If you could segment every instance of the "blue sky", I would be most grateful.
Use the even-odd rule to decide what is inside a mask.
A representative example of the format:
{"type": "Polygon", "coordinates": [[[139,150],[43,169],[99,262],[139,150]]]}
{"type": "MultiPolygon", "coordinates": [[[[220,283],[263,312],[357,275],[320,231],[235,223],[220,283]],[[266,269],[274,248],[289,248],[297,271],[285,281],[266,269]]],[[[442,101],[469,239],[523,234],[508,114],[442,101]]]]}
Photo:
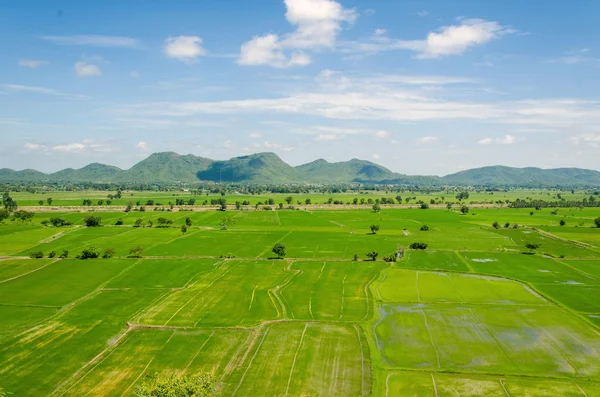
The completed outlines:
{"type": "Polygon", "coordinates": [[[155,151],[172,151],[220,159],[262,151],[273,151],[295,166],[321,157],[335,162],[361,157],[402,173],[443,175],[463,169],[498,164],[517,166],[600,168],[600,28],[597,24],[599,1],[368,1],[325,0],[201,1],[31,1],[5,2],[0,13],[0,88],[0,167],[37,169],[48,172],[98,161],[127,168],[155,151]]]}

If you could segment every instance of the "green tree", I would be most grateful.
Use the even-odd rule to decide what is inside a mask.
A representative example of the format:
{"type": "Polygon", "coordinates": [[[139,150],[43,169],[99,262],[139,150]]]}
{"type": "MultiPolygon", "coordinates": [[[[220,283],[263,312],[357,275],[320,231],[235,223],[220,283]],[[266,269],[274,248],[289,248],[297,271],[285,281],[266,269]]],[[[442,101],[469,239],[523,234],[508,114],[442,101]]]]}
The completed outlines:
{"type": "Polygon", "coordinates": [[[375,224],[372,224],[370,227],[371,232],[372,234],[376,234],[379,229],[380,229],[379,225],[375,224]]]}
{"type": "Polygon", "coordinates": [[[42,251],[35,251],[30,254],[30,258],[35,259],[40,259],[44,257],[44,255],[42,251]]]}
{"type": "Polygon", "coordinates": [[[39,206],[43,206],[44,205],[44,201],[43,200],[39,200],[38,202],[39,206]]]}
{"type": "Polygon", "coordinates": [[[63,251],[59,257],[59,258],[64,259],[68,258],[69,256],[69,251],[67,250],[63,250],[63,251]]]}
{"type": "Polygon", "coordinates": [[[227,202],[225,198],[221,198],[217,200],[219,208],[219,210],[224,211],[228,210],[227,209],[227,202]]]}
{"type": "Polygon", "coordinates": [[[469,212],[469,208],[468,207],[463,205],[460,210],[463,215],[465,215],[469,212]]]}
{"type": "Polygon", "coordinates": [[[22,223],[29,221],[34,217],[35,213],[23,210],[17,210],[19,211],[15,211],[12,215],[12,220],[15,221],[22,223]]]}
{"type": "Polygon", "coordinates": [[[184,235],[187,231],[187,227],[186,225],[182,225],[181,227],[181,231],[184,235]]]}
{"type": "Polygon", "coordinates": [[[429,205],[425,203],[423,203],[420,205],[420,209],[429,209],[429,205]]]}
{"type": "Polygon", "coordinates": [[[187,227],[191,227],[193,223],[190,217],[187,217],[185,220],[185,224],[187,227]]]}
{"type": "Polygon", "coordinates": [[[372,208],[375,213],[378,213],[381,209],[381,208],[379,203],[374,203],[376,204],[373,204],[372,208]]]}
{"type": "Polygon", "coordinates": [[[291,196],[289,196],[285,198],[286,203],[289,205],[292,203],[293,199],[293,197],[291,196]]]}
{"type": "Polygon", "coordinates": [[[142,256],[144,249],[140,246],[139,245],[130,249],[130,256],[138,258],[142,257],[142,256]]]}
{"type": "Polygon", "coordinates": [[[85,260],[90,259],[97,259],[100,255],[99,250],[94,247],[90,247],[83,250],[82,253],[76,256],[77,259],[85,260]]]}
{"type": "Polygon", "coordinates": [[[52,205],[53,199],[49,197],[49,198],[46,199],[46,200],[48,204],[48,205],[52,205]]]}
{"type": "Polygon", "coordinates": [[[107,259],[112,258],[115,254],[115,249],[113,248],[106,248],[103,253],[102,258],[107,259]]]}
{"type": "Polygon", "coordinates": [[[138,228],[143,226],[143,220],[142,218],[138,218],[134,223],[134,227],[138,228]]]}
{"type": "Polygon", "coordinates": [[[0,209],[0,223],[2,223],[2,222],[10,217],[10,213],[8,209],[0,209]]]}
{"type": "Polygon", "coordinates": [[[427,249],[428,245],[428,244],[420,242],[415,242],[409,245],[410,249],[417,250],[423,250],[427,249]]]}
{"type": "Polygon", "coordinates": [[[496,221],[494,222],[493,222],[492,226],[494,229],[498,229],[500,228],[500,224],[496,221]]]}
{"type": "Polygon", "coordinates": [[[377,255],[378,257],[378,252],[372,251],[374,252],[370,252],[366,253],[366,256],[372,261],[376,261],[377,255]]]}
{"type": "Polygon", "coordinates": [[[101,222],[102,218],[98,216],[88,216],[84,218],[84,223],[86,227],[97,227],[101,226],[101,222]]]}
{"type": "Polygon", "coordinates": [[[559,223],[561,227],[562,226],[566,225],[566,221],[563,219],[561,219],[559,223]]]}
{"type": "Polygon", "coordinates": [[[217,397],[221,395],[220,389],[212,375],[208,374],[204,375],[184,375],[182,376],[174,375],[165,376],[156,374],[147,376],[141,385],[137,386],[135,390],[135,397],[217,397]]]}
{"type": "Polygon", "coordinates": [[[278,258],[282,258],[286,256],[286,250],[285,246],[281,243],[277,243],[273,246],[272,251],[272,252],[276,254],[278,258]]]}
{"type": "Polygon", "coordinates": [[[311,200],[312,199],[308,198],[306,199],[305,200],[305,204],[307,205],[311,205],[311,200]]]}
{"type": "Polygon", "coordinates": [[[532,253],[533,251],[538,249],[541,245],[536,243],[528,243],[525,245],[528,250],[529,248],[529,252],[532,253]]]}
{"type": "Polygon", "coordinates": [[[420,230],[423,231],[428,231],[431,229],[427,226],[429,225],[425,225],[421,226],[420,230]]]}
{"type": "Polygon", "coordinates": [[[600,217],[597,217],[594,221],[595,224],[597,228],[600,228],[600,217]]]}

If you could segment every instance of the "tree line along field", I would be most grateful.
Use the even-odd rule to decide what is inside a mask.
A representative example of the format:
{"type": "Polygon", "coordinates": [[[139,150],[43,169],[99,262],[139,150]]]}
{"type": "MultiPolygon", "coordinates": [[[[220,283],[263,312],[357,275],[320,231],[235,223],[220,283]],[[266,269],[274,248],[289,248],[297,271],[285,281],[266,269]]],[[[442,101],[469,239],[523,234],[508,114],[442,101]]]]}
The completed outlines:
{"type": "MultiPolygon", "coordinates": [[[[190,199],[194,199],[194,205],[201,206],[205,200],[209,204],[214,200],[224,198],[230,206],[238,202],[246,202],[250,205],[263,204],[277,205],[280,203],[287,204],[286,198],[292,197],[291,204],[298,204],[305,205],[308,199],[311,205],[318,205],[327,204],[331,197],[331,205],[335,201],[342,203],[352,203],[355,198],[359,200],[364,199],[367,205],[369,199],[376,200],[384,197],[396,199],[400,195],[403,204],[416,204],[419,200],[429,204],[432,199],[442,203],[458,203],[457,190],[453,189],[424,192],[406,189],[363,190],[341,192],[285,193],[240,193],[231,189],[223,194],[206,191],[195,192],[178,190],[168,191],[123,191],[119,197],[115,197],[116,192],[98,191],[91,190],[81,191],[45,191],[29,192],[25,191],[11,192],[11,196],[21,206],[52,207],[88,205],[87,200],[90,206],[126,206],[130,204],[134,206],[144,205],[151,201],[151,207],[156,205],[167,206],[171,203],[176,204],[176,200],[182,200],[187,204],[190,199]],[[269,199],[273,200],[270,204],[269,199]]],[[[515,188],[510,190],[488,191],[470,191],[469,197],[463,201],[467,203],[480,202],[514,201],[518,199],[531,199],[551,201],[563,198],[567,201],[579,201],[589,198],[595,190],[572,190],[520,189],[515,188]]]]}
{"type": "Polygon", "coordinates": [[[210,373],[217,379],[224,396],[600,396],[600,229],[592,226],[600,213],[594,208],[561,209],[554,215],[550,209],[472,208],[467,215],[444,209],[382,209],[379,213],[371,210],[311,210],[176,212],[39,212],[28,222],[5,221],[0,230],[0,387],[16,396],[133,396],[148,374],[176,375],[210,373]],[[101,253],[111,250],[111,257],[85,260],[75,258],[93,247],[101,253]],[[85,216],[101,216],[101,227],[85,227],[85,216]],[[60,228],[40,222],[58,217],[71,223],[60,228]],[[286,256],[280,260],[271,249],[278,243],[285,245],[286,256]],[[403,250],[404,255],[394,262],[381,259],[403,250]],[[408,248],[414,241],[427,244],[426,250],[408,248]],[[378,252],[375,262],[367,259],[366,253],[378,252]],[[43,259],[30,259],[41,251],[43,259]],[[371,225],[380,227],[372,234],[371,225]]]}

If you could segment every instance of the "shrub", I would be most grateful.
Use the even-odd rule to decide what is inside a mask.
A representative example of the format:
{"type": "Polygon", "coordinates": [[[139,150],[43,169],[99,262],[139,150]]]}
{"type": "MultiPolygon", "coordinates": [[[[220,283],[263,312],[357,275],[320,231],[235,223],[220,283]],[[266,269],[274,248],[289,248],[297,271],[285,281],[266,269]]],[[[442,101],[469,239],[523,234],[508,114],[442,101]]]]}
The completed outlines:
{"type": "Polygon", "coordinates": [[[30,258],[35,259],[40,259],[44,257],[44,255],[42,251],[35,251],[30,254],[30,258]]]}
{"type": "Polygon", "coordinates": [[[600,217],[596,217],[598,218],[595,218],[594,222],[597,228],[600,228],[600,217]]]}
{"type": "Polygon", "coordinates": [[[191,227],[193,223],[190,217],[188,217],[185,219],[185,223],[187,227],[191,227]]]}
{"type": "Polygon", "coordinates": [[[356,262],[359,260],[359,259],[357,254],[354,254],[353,260],[351,261],[356,262]]]}
{"type": "Polygon", "coordinates": [[[220,257],[218,258],[225,259],[234,259],[235,257],[235,255],[231,253],[227,253],[229,254],[224,254],[220,255],[220,257]]]}
{"type": "Polygon", "coordinates": [[[59,258],[64,259],[68,258],[69,256],[69,251],[67,250],[63,250],[63,251],[59,257],[59,258]]]}
{"type": "Polygon", "coordinates": [[[141,257],[143,253],[143,249],[142,247],[138,245],[130,249],[130,256],[133,257],[139,258],[141,257]]]}
{"type": "Polygon", "coordinates": [[[561,225],[559,226],[564,226],[566,223],[567,222],[563,219],[561,219],[559,223],[561,225]]]}
{"type": "Polygon", "coordinates": [[[107,259],[112,258],[115,254],[115,249],[113,248],[106,248],[103,253],[102,258],[107,259]]]}
{"type": "Polygon", "coordinates": [[[376,234],[379,229],[380,229],[379,225],[373,224],[370,227],[370,229],[372,234],[376,234]]]}
{"type": "Polygon", "coordinates": [[[410,249],[417,250],[423,250],[427,249],[428,245],[428,244],[420,242],[415,242],[409,245],[410,249]]]}
{"type": "Polygon", "coordinates": [[[374,252],[370,252],[366,253],[367,258],[368,258],[372,261],[376,261],[377,255],[378,257],[378,252],[372,251],[374,252]]]}
{"type": "Polygon", "coordinates": [[[184,235],[187,231],[187,227],[186,225],[182,225],[181,227],[181,231],[184,235]]]}
{"type": "Polygon", "coordinates": [[[81,254],[76,256],[76,258],[82,260],[93,259],[97,259],[100,255],[100,254],[97,248],[93,247],[89,247],[89,248],[83,250],[81,254]]]}
{"type": "Polygon", "coordinates": [[[429,209],[429,204],[423,203],[420,205],[420,209],[429,209]]]}
{"type": "Polygon", "coordinates": [[[143,220],[142,218],[138,218],[135,222],[133,227],[139,228],[139,227],[143,226],[143,220]]]}
{"type": "Polygon", "coordinates": [[[510,223],[508,222],[506,222],[504,226],[504,228],[509,228],[510,227],[510,223]]]}
{"type": "Polygon", "coordinates": [[[67,221],[59,217],[52,217],[54,218],[50,218],[49,222],[55,227],[60,227],[72,225],[72,222],[67,221]]]}
{"type": "Polygon", "coordinates": [[[185,376],[171,375],[167,376],[155,374],[156,375],[148,375],[142,384],[136,387],[135,392],[135,397],[193,397],[217,397],[221,395],[220,390],[214,378],[210,374],[202,375],[183,375],[185,376]]]}
{"type": "Polygon", "coordinates": [[[122,219],[120,219],[116,221],[115,226],[122,226],[124,223],[122,219]]]}
{"type": "Polygon", "coordinates": [[[498,229],[500,228],[500,224],[496,221],[494,222],[493,222],[492,226],[494,229],[498,229]]]}
{"type": "Polygon", "coordinates": [[[88,216],[84,218],[84,222],[86,227],[99,227],[101,224],[101,217],[93,216],[88,216]]]}
{"type": "Polygon", "coordinates": [[[55,251],[51,251],[48,255],[48,258],[54,258],[56,256],[56,252],[55,251]]]}
{"type": "Polygon", "coordinates": [[[276,254],[278,257],[279,258],[286,256],[286,250],[285,246],[281,243],[276,243],[272,249],[272,252],[276,254]]]}
{"type": "Polygon", "coordinates": [[[428,231],[430,230],[428,226],[427,225],[423,225],[422,227],[421,225],[420,231],[428,231]]]}
{"type": "Polygon", "coordinates": [[[382,258],[386,262],[396,262],[398,257],[398,254],[396,252],[382,258]]]}

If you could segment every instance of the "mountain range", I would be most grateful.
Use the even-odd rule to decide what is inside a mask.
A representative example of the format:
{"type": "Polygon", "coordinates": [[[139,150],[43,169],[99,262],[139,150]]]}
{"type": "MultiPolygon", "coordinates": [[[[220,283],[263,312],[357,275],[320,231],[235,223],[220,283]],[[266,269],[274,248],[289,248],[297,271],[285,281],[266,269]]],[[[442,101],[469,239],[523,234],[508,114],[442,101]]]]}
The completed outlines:
{"type": "Polygon", "coordinates": [[[153,154],[126,170],[108,165],[93,163],[79,169],[68,168],[51,174],[47,174],[29,169],[18,171],[10,169],[0,169],[0,182],[85,182],[108,183],[168,183],[181,182],[192,183],[202,181],[271,184],[298,183],[349,183],[435,185],[531,186],[600,186],[600,171],[572,168],[542,169],[533,167],[517,168],[502,166],[491,166],[467,170],[441,177],[437,176],[413,176],[396,173],[384,167],[369,161],[354,159],[348,161],[331,163],[322,159],[294,167],[286,163],[274,153],[260,153],[238,157],[223,161],[218,161],[192,155],[180,155],[171,151],[153,154]]]}

